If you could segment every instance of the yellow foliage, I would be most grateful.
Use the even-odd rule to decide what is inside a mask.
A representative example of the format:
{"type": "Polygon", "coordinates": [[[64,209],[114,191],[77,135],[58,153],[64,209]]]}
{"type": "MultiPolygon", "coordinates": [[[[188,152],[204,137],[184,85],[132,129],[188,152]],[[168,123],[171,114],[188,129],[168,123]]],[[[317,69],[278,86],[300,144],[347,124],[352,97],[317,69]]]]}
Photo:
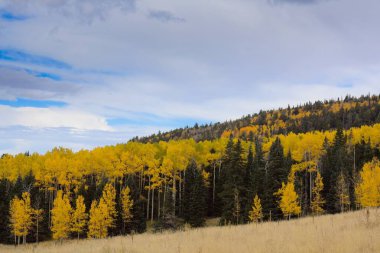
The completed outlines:
{"type": "Polygon", "coordinates": [[[252,207],[251,211],[249,213],[249,217],[250,221],[255,222],[256,222],[260,221],[263,217],[261,202],[257,194],[256,194],[253,200],[252,207]]]}
{"type": "Polygon", "coordinates": [[[33,209],[31,208],[30,195],[28,192],[24,192],[20,200],[17,196],[11,201],[10,206],[10,226],[13,233],[15,237],[24,237],[24,242],[25,244],[25,239],[29,232],[33,224],[32,219],[33,209]]]}
{"type": "Polygon", "coordinates": [[[121,195],[122,214],[123,221],[126,223],[133,217],[132,213],[133,201],[130,196],[130,188],[127,186],[122,190],[121,195]]]}
{"type": "Polygon", "coordinates": [[[323,189],[323,181],[321,176],[319,172],[317,172],[317,175],[314,182],[314,186],[312,190],[313,198],[311,202],[311,209],[313,214],[318,215],[323,213],[324,212],[323,205],[325,202],[321,195],[321,193],[323,189]]]}
{"type": "Polygon", "coordinates": [[[286,217],[290,218],[292,214],[297,215],[301,213],[301,208],[298,203],[298,196],[296,192],[295,191],[294,184],[293,182],[289,182],[286,184],[282,183],[282,188],[281,188],[274,194],[280,196],[279,206],[281,209],[284,215],[284,217],[286,217]]]}
{"type": "Polygon", "coordinates": [[[84,199],[83,196],[80,195],[76,200],[76,207],[74,211],[73,212],[72,216],[71,231],[75,233],[77,233],[79,239],[79,236],[83,231],[87,224],[87,221],[88,215],[86,212],[86,207],[84,203],[84,199]]]}
{"type": "Polygon", "coordinates": [[[357,200],[360,205],[364,207],[380,207],[380,162],[376,159],[371,162],[365,164],[360,174],[360,180],[356,187],[355,192],[356,192],[357,200]]]}
{"type": "Polygon", "coordinates": [[[58,240],[66,239],[69,237],[71,229],[72,208],[68,197],[66,194],[63,194],[62,190],[59,190],[55,199],[53,203],[52,216],[52,225],[51,230],[53,233],[53,239],[58,240]]]}

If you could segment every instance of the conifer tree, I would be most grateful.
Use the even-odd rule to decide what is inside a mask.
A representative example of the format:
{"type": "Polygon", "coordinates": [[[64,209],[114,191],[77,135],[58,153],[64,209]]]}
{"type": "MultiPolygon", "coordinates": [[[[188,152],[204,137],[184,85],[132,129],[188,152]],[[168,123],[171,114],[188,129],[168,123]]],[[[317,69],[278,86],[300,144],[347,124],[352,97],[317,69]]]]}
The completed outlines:
{"type": "Polygon", "coordinates": [[[249,213],[249,220],[252,222],[259,222],[263,217],[261,202],[257,194],[256,194],[253,200],[253,201],[252,205],[251,210],[249,213]]]}
{"type": "Polygon", "coordinates": [[[73,232],[77,234],[77,238],[79,239],[81,233],[83,233],[85,228],[87,224],[88,215],[86,212],[86,207],[85,205],[83,196],[79,195],[77,199],[76,200],[76,207],[72,214],[72,219],[71,232],[73,232]]]}
{"type": "Polygon", "coordinates": [[[274,194],[282,187],[282,182],[286,181],[290,170],[285,162],[283,151],[283,147],[279,138],[276,139],[270,148],[268,159],[267,173],[266,178],[266,186],[265,193],[263,201],[263,205],[265,213],[266,218],[277,219],[281,218],[281,210],[277,204],[277,200],[274,194]]]}
{"type": "Polygon", "coordinates": [[[183,211],[185,222],[189,223],[193,227],[198,227],[203,226],[205,222],[206,208],[206,189],[204,185],[204,181],[201,173],[197,167],[196,161],[191,161],[186,170],[185,186],[184,201],[184,213],[183,211]]]}
{"type": "Polygon", "coordinates": [[[243,200],[242,201],[243,221],[245,223],[249,221],[249,212],[251,207],[249,202],[253,199],[254,195],[254,182],[253,178],[254,174],[254,158],[252,149],[252,145],[250,145],[248,151],[247,161],[245,170],[246,168],[244,179],[244,185],[245,189],[242,193],[243,200]]]}
{"type": "Polygon", "coordinates": [[[223,185],[223,190],[220,195],[223,201],[222,223],[227,224],[233,223],[234,224],[240,224],[243,220],[243,216],[241,210],[241,205],[243,197],[243,191],[245,191],[243,174],[244,176],[244,163],[242,155],[243,150],[242,149],[240,140],[238,140],[236,144],[232,146],[232,150],[230,150],[228,154],[226,151],[226,166],[224,167],[225,171],[225,181],[223,185]]]}
{"type": "Polygon", "coordinates": [[[62,190],[59,190],[55,199],[53,203],[52,216],[52,225],[51,230],[53,233],[53,239],[58,240],[68,239],[71,231],[71,227],[72,209],[68,196],[64,194],[62,190]]]}
{"type": "Polygon", "coordinates": [[[311,210],[313,214],[314,215],[318,215],[323,213],[324,211],[323,206],[325,202],[322,197],[321,194],[321,193],[323,189],[323,181],[321,176],[319,172],[317,172],[317,175],[315,179],[314,186],[312,190],[313,198],[311,202],[311,210]]]}

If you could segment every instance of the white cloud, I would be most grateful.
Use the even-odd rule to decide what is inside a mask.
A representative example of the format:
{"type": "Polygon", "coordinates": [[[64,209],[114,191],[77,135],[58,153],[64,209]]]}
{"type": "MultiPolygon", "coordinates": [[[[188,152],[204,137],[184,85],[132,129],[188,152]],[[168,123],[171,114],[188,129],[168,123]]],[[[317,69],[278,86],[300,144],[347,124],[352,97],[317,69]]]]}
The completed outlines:
{"type": "Polygon", "coordinates": [[[105,119],[99,116],[79,111],[78,109],[56,108],[43,108],[21,107],[17,108],[0,105],[0,118],[2,119],[0,122],[0,127],[19,126],[24,126],[36,128],[60,128],[65,127],[80,130],[101,130],[108,131],[112,130],[107,124],[105,119]]]}

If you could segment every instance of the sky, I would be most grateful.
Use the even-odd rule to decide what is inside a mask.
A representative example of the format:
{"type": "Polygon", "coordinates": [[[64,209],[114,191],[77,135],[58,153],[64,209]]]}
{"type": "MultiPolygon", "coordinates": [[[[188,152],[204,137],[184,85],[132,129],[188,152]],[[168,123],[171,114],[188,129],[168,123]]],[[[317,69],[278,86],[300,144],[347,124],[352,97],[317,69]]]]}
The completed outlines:
{"type": "Polygon", "coordinates": [[[356,96],[380,93],[380,2],[376,0],[213,0],[206,1],[159,0],[0,0],[0,153],[37,152],[44,153],[57,145],[78,150],[126,142],[134,136],[142,136],[179,127],[234,119],[266,109],[296,105],[309,101],[342,97],[348,94],[356,96]]]}

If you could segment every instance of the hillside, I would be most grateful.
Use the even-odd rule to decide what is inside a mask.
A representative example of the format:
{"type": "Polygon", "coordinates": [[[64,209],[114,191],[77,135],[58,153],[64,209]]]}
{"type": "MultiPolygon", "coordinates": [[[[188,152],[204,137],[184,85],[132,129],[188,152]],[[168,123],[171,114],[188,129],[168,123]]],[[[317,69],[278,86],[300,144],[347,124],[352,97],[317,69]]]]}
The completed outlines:
{"type": "Polygon", "coordinates": [[[242,225],[231,227],[211,227],[172,233],[154,234],[146,234],[98,240],[67,241],[62,244],[49,242],[36,245],[30,245],[18,247],[6,246],[0,246],[0,253],[69,253],[73,252],[80,253],[99,253],[120,252],[147,253],[151,252],[160,253],[192,253],[197,252],[218,253],[247,252],[266,253],[271,252],[294,253],[300,252],[317,253],[323,252],[336,253],[374,253],[380,251],[380,210],[371,210],[368,223],[365,211],[352,212],[343,214],[322,216],[314,218],[310,217],[289,221],[242,225]]]}
{"type": "Polygon", "coordinates": [[[15,155],[3,154],[0,160],[0,216],[0,243],[17,244],[51,240],[63,240],[75,238],[100,238],[146,232],[148,222],[154,231],[179,230],[186,226],[197,227],[205,226],[207,219],[220,217],[220,225],[240,225],[255,221],[279,221],[293,217],[304,217],[312,215],[341,213],[364,208],[380,206],[380,124],[375,122],[379,117],[379,101],[377,96],[357,98],[346,98],[354,101],[325,103],[319,106],[328,109],[310,111],[307,106],[263,113],[265,117],[255,115],[249,125],[232,131],[224,130],[220,137],[213,140],[197,141],[190,139],[162,141],[150,143],[144,143],[136,141],[75,152],[67,148],[57,147],[43,154],[33,153],[23,153],[15,155]],[[287,132],[293,125],[299,127],[304,120],[314,126],[321,122],[325,130],[287,132]],[[287,111],[287,122],[280,118],[287,111]],[[353,122],[361,126],[352,127],[353,122]]]}
{"type": "Polygon", "coordinates": [[[235,137],[248,138],[250,133],[264,135],[267,137],[276,134],[286,134],[290,132],[297,133],[305,133],[311,131],[321,131],[333,129],[340,127],[344,129],[377,123],[380,123],[380,95],[368,95],[359,97],[346,96],[343,100],[329,100],[310,102],[302,105],[282,108],[275,110],[262,111],[250,115],[244,116],[240,119],[218,123],[202,125],[197,124],[193,127],[189,127],[181,128],[166,132],[155,134],[145,137],[137,137],[132,140],[145,143],[152,142],[187,139],[191,138],[197,141],[212,140],[222,137],[227,137],[232,133],[235,137]]]}

